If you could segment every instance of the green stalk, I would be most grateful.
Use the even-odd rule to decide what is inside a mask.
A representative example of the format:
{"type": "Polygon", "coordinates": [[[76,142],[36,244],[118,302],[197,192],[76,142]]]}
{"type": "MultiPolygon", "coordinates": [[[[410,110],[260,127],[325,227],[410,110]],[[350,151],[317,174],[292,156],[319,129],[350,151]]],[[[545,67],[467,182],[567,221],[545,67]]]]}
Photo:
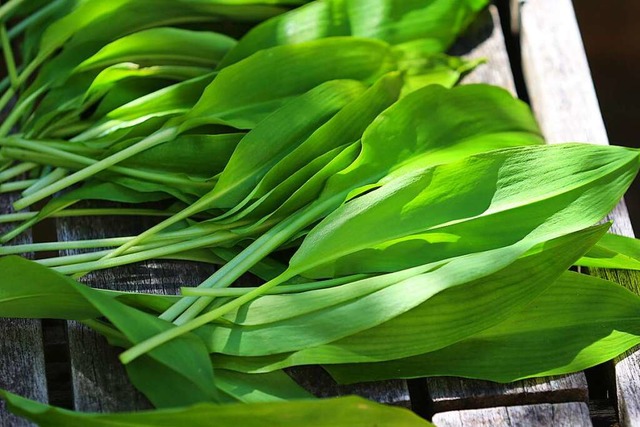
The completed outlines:
{"type": "Polygon", "coordinates": [[[22,196],[27,196],[34,193],[39,190],[66,176],[68,172],[67,169],[58,167],[43,177],[42,177],[33,184],[22,193],[22,196]]]}
{"type": "Polygon", "coordinates": [[[143,151],[171,140],[177,135],[178,131],[177,127],[170,127],[162,129],[133,145],[74,173],[64,178],[52,185],[14,203],[14,209],[19,210],[29,206],[70,186],[86,179],[130,157],[143,151]]]}
{"type": "MultiPolygon", "coordinates": [[[[21,102],[18,103],[11,111],[0,127],[0,137],[4,137],[10,133],[12,129],[22,116],[46,89],[45,85],[31,94],[21,102]]],[[[16,92],[11,87],[7,92],[16,92]]],[[[22,83],[21,79],[18,84],[22,83]]]]}
{"type": "Polygon", "coordinates": [[[211,245],[228,244],[235,242],[240,236],[234,233],[225,231],[221,231],[212,235],[168,245],[164,245],[158,248],[149,250],[120,256],[116,258],[106,259],[101,259],[97,261],[77,264],[56,268],[56,271],[65,274],[72,274],[85,273],[89,271],[111,268],[119,266],[161,257],[188,250],[204,247],[211,245]]]}
{"type": "Polygon", "coordinates": [[[0,247],[0,255],[18,254],[31,252],[50,251],[81,249],[89,249],[114,246],[117,246],[131,237],[118,237],[116,238],[110,238],[74,241],[52,242],[35,243],[19,245],[3,246],[0,247]]]}
{"type": "Polygon", "coordinates": [[[0,173],[0,183],[9,180],[29,171],[39,166],[36,163],[24,162],[9,168],[0,173]]]}
{"type": "MultiPolygon", "coordinates": [[[[333,279],[314,282],[304,283],[293,285],[281,285],[266,292],[265,295],[274,295],[296,293],[329,288],[342,285],[371,277],[371,275],[365,274],[356,274],[349,276],[333,279]]],[[[253,291],[257,289],[257,287],[223,288],[219,289],[208,289],[193,287],[181,287],[181,294],[187,296],[225,297],[237,297],[253,291]]]]}
{"type": "Polygon", "coordinates": [[[9,1],[4,4],[5,5],[0,6],[0,22],[4,22],[8,19],[9,19],[14,10],[21,5],[24,1],[25,0],[9,0],[9,1]]]}
{"type": "MultiPolygon", "coordinates": [[[[144,180],[178,187],[179,188],[190,187],[201,190],[211,188],[211,184],[204,182],[198,182],[174,176],[126,167],[120,166],[111,166],[106,170],[113,172],[132,177],[144,180]]],[[[72,153],[45,145],[41,143],[18,138],[12,138],[3,140],[4,146],[21,148],[52,155],[78,164],[82,166],[90,166],[99,162],[97,160],[77,154],[72,153]]]]}
{"type": "Polygon", "coordinates": [[[15,60],[9,38],[7,33],[6,26],[3,22],[0,26],[0,40],[2,47],[4,57],[8,75],[9,79],[14,90],[17,90],[19,87],[19,80],[15,60]]]}
{"type": "Polygon", "coordinates": [[[28,188],[39,181],[34,179],[27,180],[17,181],[5,183],[0,184],[0,194],[23,190],[28,188]]]}
{"type": "Polygon", "coordinates": [[[8,32],[10,39],[12,39],[19,35],[31,26],[37,25],[44,19],[54,12],[56,9],[64,4],[66,0],[56,0],[51,2],[37,11],[33,13],[29,16],[23,19],[18,23],[8,32]]]}
{"type": "MultiPolygon", "coordinates": [[[[86,253],[60,256],[37,260],[39,264],[51,267],[59,267],[94,261],[100,259],[103,255],[109,251],[108,248],[107,250],[97,251],[86,253]]],[[[166,242],[156,242],[154,243],[150,243],[142,247],[137,246],[130,249],[129,253],[137,253],[142,251],[154,249],[166,245],[166,242]]]]}
{"type": "MultiPolygon", "coordinates": [[[[300,210],[268,230],[240,253],[198,286],[204,288],[221,288],[228,287],[251,267],[285,243],[299,231],[319,219],[335,204],[337,196],[300,210]]],[[[162,314],[160,318],[171,321],[179,325],[191,321],[212,302],[212,297],[201,297],[197,299],[192,297],[185,297],[176,303],[162,314]]]]}
{"type": "MultiPolygon", "coordinates": [[[[163,217],[170,216],[172,213],[160,210],[148,209],[126,208],[88,208],[86,209],[77,209],[65,210],[53,213],[48,217],[55,218],[75,217],[86,216],[140,216],[163,217]]],[[[40,212],[24,212],[0,215],[0,223],[8,223],[22,221],[31,219],[37,216],[40,212]]]]}

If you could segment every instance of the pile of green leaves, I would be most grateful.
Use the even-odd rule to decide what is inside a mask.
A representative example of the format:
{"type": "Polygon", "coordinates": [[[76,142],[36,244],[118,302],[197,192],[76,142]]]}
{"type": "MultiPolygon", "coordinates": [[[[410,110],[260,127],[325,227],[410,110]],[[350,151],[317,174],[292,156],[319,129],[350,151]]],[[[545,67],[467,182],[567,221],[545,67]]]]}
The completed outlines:
{"type": "Polygon", "coordinates": [[[598,225],[623,195],[640,168],[637,150],[577,144],[546,146],[528,107],[503,90],[485,85],[452,87],[478,63],[445,55],[447,48],[486,4],[486,0],[318,0],[314,1],[172,0],[111,0],[36,2],[11,1],[0,9],[0,36],[8,69],[1,106],[16,99],[0,129],[1,192],[22,191],[14,206],[17,211],[47,201],[40,211],[0,215],[1,222],[24,221],[2,237],[0,265],[0,317],[77,319],[126,350],[120,356],[134,385],[161,411],[135,414],[88,415],[50,408],[3,391],[2,396],[14,411],[43,425],[161,425],[218,423],[252,425],[351,425],[355,419],[402,425],[426,424],[409,413],[350,398],[318,402],[285,373],[287,367],[320,363],[339,382],[451,375],[505,382],[523,378],[573,372],[603,362],[640,343],[640,298],[617,284],[568,271],[571,266],[639,269],[640,246],[636,240],[606,234],[609,224],[598,225]],[[93,289],[75,281],[85,273],[155,258],[170,258],[220,264],[220,268],[197,288],[184,288],[177,297],[93,289]],[[146,215],[165,218],[138,236],[18,245],[10,241],[45,217],[81,215],[146,215]],[[28,252],[94,248],[88,253],[29,261],[14,255],[28,252]],[[260,279],[257,287],[235,287],[236,280],[249,271],[260,279]],[[73,208],[88,199],[121,203],[120,207],[73,208]],[[11,37],[21,37],[23,65],[17,66],[10,44],[11,37]]]}

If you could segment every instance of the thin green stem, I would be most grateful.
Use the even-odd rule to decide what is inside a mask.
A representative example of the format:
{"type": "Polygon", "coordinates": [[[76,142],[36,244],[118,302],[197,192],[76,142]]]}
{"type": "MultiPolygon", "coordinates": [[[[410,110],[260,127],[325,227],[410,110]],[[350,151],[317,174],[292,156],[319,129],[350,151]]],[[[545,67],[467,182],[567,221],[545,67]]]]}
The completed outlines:
{"type": "Polygon", "coordinates": [[[161,257],[184,251],[213,245],[234,243],[239,237],[238,235],[230,232],[219,232],[212,235],[181,242],[174,244],[164,245],[158,248],[131,254],[122,255],[116,258],[106,259],[101,259],[97,261],[77,264],[56,268],[57,271],[64,274],[71,274],[84,273],[96,270],[105,269],[161,257]]]}
{"type": "Polygon", "coordinates": [[[0,255],[17,254],[31,252],[52,251],[82,249],[89,249],[105,247],[118,246],[132,237],[118,237],[116,238],[110,238],[75,241],[51,242],[35,243],[19,245],[4,246],[0,247],[0,255]]]}
{"type": "Polygon", "coordinates": [[[0,173],[0,183],[9,180],[34,169],[39,166],[37,163],[24,162],[9,168],[0,173]]]}
{"type": "Polygon", "coordinates": [[[9,37],[7,33],[6,26],[3,21],[0,25],[0,41],[1,43],[6,66],[9,79],[14,90],[17,90],[19,87],[19,79],[14,56],[9,37]]]}
{"type": "Polygon", "coordinates": [[[68,171],[64,168],[57,168],[38,180],[31,186],[25,190],[22,194],[23,196],[27,196],[34,193],[39,190],[53,183],[67,175],[68,171]]]}
{"type": "MultiPolygon", "coordinates": [[[[88,208],[86,209],[71,209],[52,213],[47,217],[54,218],[74,217],[87,216],[140,216],[163,217],[169,216],[172,214],[163,210],[128,208],[88,208]]],[[[40,212],[36,211],[34,212],[23,212],[0,215],[0,223],[8,223],[22,221],[31,219],[37,216],[40,212]]]]}
{"type": "MultiPolygon", "coordinates": [[[[194,181],[171,175],[136,169],[120,166],[112,166],[107,169],[108,171],[152,182],[175,186],[179,189],[183,189],[189,187],[199,190],[210,190],[211,184],[204,182],[194,181]]],[[[82,167],[96,164],[98,161],[94,159],[48,146],[39,142],[31,141],[19,138],[12,138],[3,140],[3,145],[10,147],[14,147],[32,150],[38,152],[52,155],[78,164],[82,167]]]]}
{"type": "MultiPolygon", "coordinates": [[[[371,277],[371,275],[363,274],[354,275],[328,280],[290,285],[281,285],[266,292],[265,295],[275,295],[297,293],[315,290],[325,289],[342,285],[371,277]]],[[[187,296],[225,297],[235,297],[240,296],[253,291],[258,288],[256,287],[223,288],[219,289],[208,289],[193,287],[181,287],[181,294],[187,296]]]]}
{"type": "Polygon", "coordinates": [[[86,179],[140,152],[168,141],[177,136],[177,128],[173,127],[162,129],[139,142],[129,147],[72,174],[51,185],[50,186],[22,199],[18,202],[14,203],[14,207],[18,210],[29,206],[70,186],[86,179]]]}
{"type": "Polygon", "coordinates": [[[4,22],[11,17],[11,15],[17,7],[18,7],[26,0],[10,0],[0,7],[0,22],[4,22]]]}
{"type": "MultiPolygon", "coordinates": [[[[0,137],[4,137],[10,133],[12,129],[22,116],[31,106],[46,89],[46,85],[37,90],[32,93],[26,98],[21,102],[18,103],[11,111],[0,127],[0,137]]],[[[21,81],[18,83],[21,84],[21,81]]]]}
{"type": "MultiPolygon", "coordinates": [[[[297,212],[268,230],[240,253],[198,286],[204,288],[223,288],[231,286],[238,278],[254,265],[290,239],[298,232],[321,217],[333,203],[333,198],[321,203],[313,204],[297,212]]],[[[161,318],[172,321],[178,325],[191,321],[195,317],[211,303],[212,297],[201,297],[195,300],[191,297],[185,297],[162,314],[161,318]]]]}
{"type": "Polygon", "coordinates": [[[10,30],[8,34],[11,39],[15,38],[31,26],[34,26],[40,23],[40,22],[54,12],[57,8],[62,6],[67,0],[56,0],[39,9],[27,17],[23,19],[18,23],[10,30]]]}
{"type": "Polygon", "coordinates": [[[24,190],[35,184],[39,180],[33,179],[29,179],[31,180],[26,180],[9,182],[0,184],[0,194],[24,190]]]}

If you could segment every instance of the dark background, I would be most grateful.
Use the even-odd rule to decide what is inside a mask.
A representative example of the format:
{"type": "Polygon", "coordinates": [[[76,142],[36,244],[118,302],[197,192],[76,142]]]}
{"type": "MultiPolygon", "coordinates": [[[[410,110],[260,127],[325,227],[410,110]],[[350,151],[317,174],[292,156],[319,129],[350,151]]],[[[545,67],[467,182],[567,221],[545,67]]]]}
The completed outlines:
{"type": "MultiPolygon", "coordinates": [[[[597,93],[611,144],[640,147],[640,82],[640,25],[637,21],[640,17],[640,0],[573,0],[574,6],[582,34],[597,93]]],[[[640,231],[640,180],[637,179],[626,198],[637,236],[640,231]]]]}

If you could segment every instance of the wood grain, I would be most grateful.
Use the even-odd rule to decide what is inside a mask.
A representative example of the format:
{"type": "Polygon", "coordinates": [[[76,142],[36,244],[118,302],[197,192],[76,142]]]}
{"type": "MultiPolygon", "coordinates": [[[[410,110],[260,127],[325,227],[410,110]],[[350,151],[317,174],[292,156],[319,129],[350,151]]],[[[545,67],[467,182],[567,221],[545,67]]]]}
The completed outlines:
{"type": "Polygon", "coordinates": [[[502,407],[441,413],[434,416],[433,421],[437,427],[492,427],[497,426],[516,427],[587,427],[592,425],[589,415],[588,406],[584,403],[564,403],[560,404],[547,404],[520,406],[502,407]]]}
{"type": "Polygon", "coordinates": [[[300,366],[287,369],[288,374],[298,382],[303,387],[311,392],[318,397],[331,397],[351,395],[358,395],[382,403],[411,408],[411,401],[406,381],[402,380],[394,380],[364,383],[360,383],[348,385],[338,385],[320,366],[300,366]]]}
{"type": "MultiPolygon", "coordinates": [[[[41,323],[39,320],[23,319],[0,319],[0,387],[17,394],[46,403],[48,399],[45,371],[45,365],[43,339],[41,323]]],[[[28,426],[32,424],[7,412],[4,402],[0,400],[0,426],[28,426]]],[[[11,203],[16,197],[12,194],[0,196],[0,213],[12,213],[11,203]]],[[[22,244],[31,242],[31,233],[25,233],[13,241],[12,244],[22,244]]],[[[5,232],[10,228],[3,224],[0,228],[0,234],[5,232]]]]}
{"type": "MultiPolygon", "coordinates": [[[[522,5],[520,11],[523,66],[533,108],[545,134],[550,142],[577,141],[608,145],[608,140],[571,1],[567,0],[535,0],[522,5]]],[[[640,425],[640,352],[629,352],[625,357],[618,359],[615,368],[618,406],[621,425],[640,425]]],[[[589,273],[613,280],[637,292],[640,288],[640,276],[637,272],[609,271],[594,269],[589,273]]],[[[624,201],[607,217],[615,222],[611,232],[628,236],[634,235],[624,201]]]]}
{"type": "MultiPolygon", "coordinates": [[[[438,412],[474,408],[483,408],[506,405],[583,401],[588,401],[588,392],[586,379],[583,373],[544,379],[531,379],[508,384],[500,384],[491,382],[444,377],[428,378],[427,384],[434,411],[438,412]]],[[[475,83],[482,82],[503,87],[515,95],[515,85],[496,6],[491,6],[470,29],[468,33],[453,49],[453,53],[462,54],[468,58],[487,58],[488,62],[477,69],[466,77],[462,83],[475,83]]]]}

